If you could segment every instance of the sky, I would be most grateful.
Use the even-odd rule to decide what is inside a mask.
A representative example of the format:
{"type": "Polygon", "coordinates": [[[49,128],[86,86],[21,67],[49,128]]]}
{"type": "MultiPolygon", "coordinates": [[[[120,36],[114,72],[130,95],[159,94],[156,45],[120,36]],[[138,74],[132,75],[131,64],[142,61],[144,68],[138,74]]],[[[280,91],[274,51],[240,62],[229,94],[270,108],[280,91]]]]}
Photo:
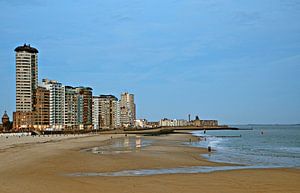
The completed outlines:
{"type": "Polygon", "coordinates": [[[217,119],[222,124],[270,123],[275,124],[300,123],[300,0],[294,0],[171,0],[63,0],[0,0],[0,114],[7,110],[12,119],[12,113],[15,109],[15,57],[14,48],[27,42],[39,50],[39,79],[48,78],[73,86],[89,86],[93,88],[93,95],[110,94],[120,97],[120,93],[126,91],[134,94],[137,107],[137,118],[145,118],[152,121],[163,118],[178,119],[187,119],[189,113],[194,118],[196,114],[202,119],[217,119]]]}

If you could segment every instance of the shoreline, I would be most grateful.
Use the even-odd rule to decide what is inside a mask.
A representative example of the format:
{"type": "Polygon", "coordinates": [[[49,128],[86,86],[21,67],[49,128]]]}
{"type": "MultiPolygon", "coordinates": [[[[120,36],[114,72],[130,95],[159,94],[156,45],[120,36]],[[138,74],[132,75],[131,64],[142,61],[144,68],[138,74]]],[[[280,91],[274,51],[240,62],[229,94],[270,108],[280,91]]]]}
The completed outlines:
{"type": "MultiPolygon", "coordinates": [[[[199,139],[193,138],[192,134],[175,134],[156,136],[142,136],[141,138],[154,141],[151,146],[142,147],[140,151],[116,154],[93,154],[89,152],[79,151],[88,148],[109,145],[117,138],[121,140],[125,138],[125,134],[101,134],[99,135],[90,135],[77,138],[69,138],[44,142],[39,142],[27,143],[0,151],[0,192],[89,192],[185,192],[256,192],[260,191],[269,192],[296,192],[299,190],[298,179],[300,179],[300,170],[292,168],[266,169],[253,169],[229,171],[222,171],[207,173],[179,174],[168,174],[145,176],[134,176],[126,177],[122,176],[106,177],[74,177],[66,176],[66,174],[81,172],[113,172],[125,170],[144,169],[159,169],[176,167],[209,166],[228,166],[229,164],[210,162],[199,155],[207,152],[207,150],[196,147],[189,147],[180,143],[188,142],[191,137],[194,141],[199,139]],[[255,186],[253,189],[245,189],[246,186],[255,186]]],[[[128,137],[135,137],[136,135],[128,135],[128,137]]]]}

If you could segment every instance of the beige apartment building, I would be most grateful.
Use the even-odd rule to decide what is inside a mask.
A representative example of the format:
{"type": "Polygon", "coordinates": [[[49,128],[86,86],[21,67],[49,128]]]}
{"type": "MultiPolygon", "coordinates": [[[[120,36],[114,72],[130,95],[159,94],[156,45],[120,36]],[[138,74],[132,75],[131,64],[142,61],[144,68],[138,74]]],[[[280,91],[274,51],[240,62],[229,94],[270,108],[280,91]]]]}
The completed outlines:
{"type": "Polygon", "coordinates": [[[93,121],[94,129],[111,129],[120,127],[120,111],[119,102],[117,98],[115,96],[111,95],[102,95],[98,96],[94,96],[93,99],[93,121]]]}
{"type": "Polygon", "coordinates": [[[136,106],[134,102],[134,95],[127,92],[121,94],[120,105],[120,117],[121,125],[124,127],[133,127],[135,123],[136,117],[136,106]]]}

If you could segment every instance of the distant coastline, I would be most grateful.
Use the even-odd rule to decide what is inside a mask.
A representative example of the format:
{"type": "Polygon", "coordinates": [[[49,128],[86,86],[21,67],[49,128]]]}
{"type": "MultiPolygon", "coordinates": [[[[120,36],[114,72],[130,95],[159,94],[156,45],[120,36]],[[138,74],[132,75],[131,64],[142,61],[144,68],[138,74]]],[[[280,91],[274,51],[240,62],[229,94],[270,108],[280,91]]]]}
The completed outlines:
{"type": "Polygon", "coordinates": [[[241,125],[256,126],[266,125],[273,126],[299,126],[300,124],[300,123],[294,124],[269,124],[266,123],[262,124],[238,124],[236,125],[241,125]]]}

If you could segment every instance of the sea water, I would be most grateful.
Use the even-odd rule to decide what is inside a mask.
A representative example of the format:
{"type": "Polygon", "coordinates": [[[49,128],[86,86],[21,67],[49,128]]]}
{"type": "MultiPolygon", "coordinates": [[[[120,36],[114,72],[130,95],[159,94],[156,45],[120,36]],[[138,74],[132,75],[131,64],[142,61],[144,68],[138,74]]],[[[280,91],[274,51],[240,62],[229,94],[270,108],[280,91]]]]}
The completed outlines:
{"type": "Polygon", "coordinates": [[[197,131],[193,132],[193,135],[201,137],[201,140],[196,142],[192,142],[192,146],[207,148],[209,145],[214,151],[212,153],[204,154],[204,157],[211,161],[218,162],[223,162],[246,165],[253,166],[276,167],[291,167],[300,168],[300,125],[242,125],[233,127],[239,127],[242,130],[222,130],[216,131],[206,130],[206,132],[202,131],[197,131]]]}

